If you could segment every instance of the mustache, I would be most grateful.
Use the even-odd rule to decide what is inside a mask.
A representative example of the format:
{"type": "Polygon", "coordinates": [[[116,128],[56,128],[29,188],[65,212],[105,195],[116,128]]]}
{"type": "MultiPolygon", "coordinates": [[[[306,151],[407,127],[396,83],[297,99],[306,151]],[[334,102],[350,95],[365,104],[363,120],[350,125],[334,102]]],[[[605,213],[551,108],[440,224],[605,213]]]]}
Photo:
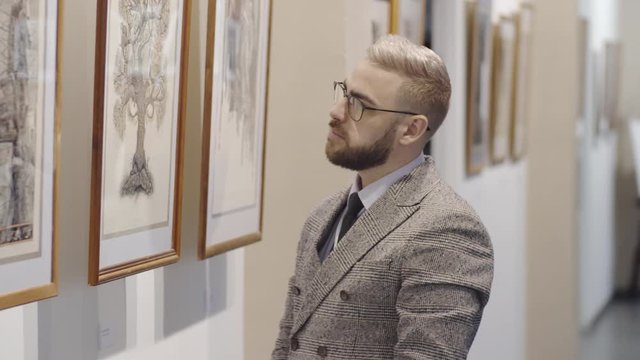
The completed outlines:
{"type": "Polygon", "coordinates": [[[329,123],[330,128],[336,133],[342,137],[346,137],[346,132],[341,129],[340,122],[341,121],[337,120],[332,119],[329,123]]]}
{"type": "Polygon", "coordinates": [[[331,119],[329,123],[329,126],[334,129],[339,127],[338,126],[340,125],[340,121],[336,119],[332,118],[331,119]]]}

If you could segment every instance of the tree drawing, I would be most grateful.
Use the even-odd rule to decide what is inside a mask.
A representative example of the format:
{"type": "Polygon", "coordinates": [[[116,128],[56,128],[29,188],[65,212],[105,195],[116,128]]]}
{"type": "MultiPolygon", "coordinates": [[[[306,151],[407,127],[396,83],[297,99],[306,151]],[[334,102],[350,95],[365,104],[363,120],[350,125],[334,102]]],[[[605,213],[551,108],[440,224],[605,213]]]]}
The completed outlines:
{"type": "Polygon", "coordinates": [[[0,244],[31,239],[33,231],[34,196],[35,174],[35,143],[34,112],[37,84],[33,81],[37,79],[34,55],[36,47],[30,32],[30,7],[26,0],[17,0],[0,3],[0,244]]]}
{"type": "Polygon", "coordinates": [[[149,123],[155,122],[160,129],[165,111],[166,81],[165,70],[166,66],[165,57],[163,53],[169,25],[170,15],[168,0],[119,0],[119,12],[122,20],[120,44],[117,50],[114,79],[115,90],[119,97],[115,102],[113,121],[118,134],[122,140],[127,129],[127,123],[135,124],[137,129],[136,148],[131,163],[131,169],[122,182],[120,192],[122,197],[142,194],[149,195],[153,194],[153,177],[149,169],[149,159],[145,152],[145,134],[149,123]]]}

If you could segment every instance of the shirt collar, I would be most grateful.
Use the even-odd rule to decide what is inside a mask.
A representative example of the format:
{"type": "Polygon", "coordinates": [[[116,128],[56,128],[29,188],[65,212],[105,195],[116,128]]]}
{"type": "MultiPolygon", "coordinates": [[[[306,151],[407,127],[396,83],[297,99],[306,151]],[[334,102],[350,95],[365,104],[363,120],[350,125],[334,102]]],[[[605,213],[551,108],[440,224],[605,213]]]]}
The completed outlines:
{"type": "Polygon", "coordinates": [[[409,163],[398,169],[388,174],[367,186],[363,189],[360,189],[360,180],[359,175],[356,175],[349,194],[357,192],[364,206],[367,210],[386,192],[388,188],[401,178],[408,174],[418,166],[425,162],[425,157],[421,154],[409,163]]]}

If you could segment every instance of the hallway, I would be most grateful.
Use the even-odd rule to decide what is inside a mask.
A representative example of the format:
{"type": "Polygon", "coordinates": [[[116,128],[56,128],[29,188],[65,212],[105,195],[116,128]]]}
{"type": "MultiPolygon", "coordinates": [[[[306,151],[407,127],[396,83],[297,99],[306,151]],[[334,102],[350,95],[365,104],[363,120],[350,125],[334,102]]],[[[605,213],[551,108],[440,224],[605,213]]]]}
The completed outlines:
{"type": "Polygon", "coordinates": [[[604,311],[601,317],[597,320],[592,328],[581,336],[581,360],[636,360],[640,359],[640,299],[628,300],[617,299],[612,302],[604,311]]]}

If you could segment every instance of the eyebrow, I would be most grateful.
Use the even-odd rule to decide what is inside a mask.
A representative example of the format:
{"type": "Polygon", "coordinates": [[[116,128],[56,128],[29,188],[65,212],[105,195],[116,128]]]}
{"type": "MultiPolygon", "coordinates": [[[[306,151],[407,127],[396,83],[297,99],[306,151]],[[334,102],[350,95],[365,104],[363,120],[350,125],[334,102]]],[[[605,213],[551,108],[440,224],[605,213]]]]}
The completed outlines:
{"type": "Polygon", "coordinates": [[[364,94],[354,90],[350,90],[347,84],[346,78],[343,82],[345,86],[345,87],[350,95],[367,102],[372,105],[376,106],[376,102],[374,101],[368,96],[364,94]]]}

